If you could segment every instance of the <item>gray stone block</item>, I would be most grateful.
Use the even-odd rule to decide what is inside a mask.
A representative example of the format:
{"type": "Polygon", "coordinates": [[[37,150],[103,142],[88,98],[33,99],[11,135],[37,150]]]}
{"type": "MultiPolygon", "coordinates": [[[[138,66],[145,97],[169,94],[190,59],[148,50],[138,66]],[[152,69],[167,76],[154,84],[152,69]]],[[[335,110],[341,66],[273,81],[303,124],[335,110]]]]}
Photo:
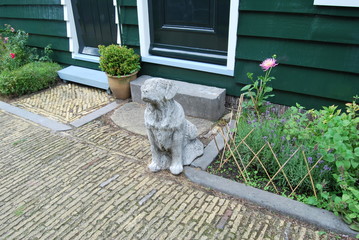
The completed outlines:
{"type": "MultiPolygon", "coordinates": [[[[201,118],[208,119],[214,121],[218,120],[223,114],[225,110],[225,99],[226,91],[225,89],[207,86],[172,80],[178,89],[177,94],[174,99],[181,104],[184,110],[186,115],[201,118]]],[[[144,103],[141,99],[141,87],[146,80],[152,78],[151,76],[144,75],[133,81],[131,81],[131,91],[132,101],[140,103],[144,103]]]]}
{"type": "Polygon", "coordinates": [[[58,72],[59,77],[64,80],[66,81],[79,83],[88,86],[90,86],[106,90],[110,89],[109,88],[108,80],[106,75],[104,72],[97,70],[74,66],[70,66],[59,71],[58,72]]]}

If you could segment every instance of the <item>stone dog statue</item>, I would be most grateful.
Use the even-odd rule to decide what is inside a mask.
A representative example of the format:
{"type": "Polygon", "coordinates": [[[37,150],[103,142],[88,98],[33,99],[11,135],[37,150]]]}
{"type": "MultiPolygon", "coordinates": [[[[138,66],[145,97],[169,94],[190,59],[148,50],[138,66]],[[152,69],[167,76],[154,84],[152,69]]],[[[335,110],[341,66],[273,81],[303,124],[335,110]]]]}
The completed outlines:
{"type": "Polygon", "coordinates": [[[181,105],[173,99],[176,94],[177,89],[171,81],[159,78],[152,78],[145,81],[141,88],[142,100],[146,102],[147,106],[144,114],[145,124],[151,145],[152,161],[148,166],[151,172],[156,172],[165,169],[169,169],[174,175],[180,174],[183,170],[183,165],[188,165],[197,157],[203,154],[203,144],[197,138],[197,129],[192,123],[185,119],[184,111],[181,105]]]}

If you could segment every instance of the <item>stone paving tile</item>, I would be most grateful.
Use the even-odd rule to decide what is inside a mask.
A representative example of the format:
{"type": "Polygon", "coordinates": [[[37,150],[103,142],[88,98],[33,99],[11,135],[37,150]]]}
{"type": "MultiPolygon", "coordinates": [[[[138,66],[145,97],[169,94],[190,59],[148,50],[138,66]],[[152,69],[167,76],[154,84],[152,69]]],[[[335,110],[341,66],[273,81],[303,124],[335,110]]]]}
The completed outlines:
{"type": "Polygon", "coordinates": [[[0,111],[0,239],[139,239],[340,239],[340,235],[330,234],[320,235],[317,229],[292,219],[272,213],[263,209],[194,185],[183,176],[175,177],[166,172],[152,174],[145,169],[150,157],[146,150],[149,146],[144,138],[104,125],[97,121],[68,133],[56,133],[14,116],[0,111]],[[216,227],[226,213],[230,213],[222,230],[216,227]],[[137,157],[138,150],[145,152],[142,158],[137,157]]]}
{"type": "Polygon", "coordinates": [[[115,100],[114,98],[109,95],[103,90],[98,89],[72,83],[62,84],[57,86],[33,95],[29,97],[22,98],[12,103],[13,105],[24,109],[64,123],[68,123],[78,119],[115,100]]]}

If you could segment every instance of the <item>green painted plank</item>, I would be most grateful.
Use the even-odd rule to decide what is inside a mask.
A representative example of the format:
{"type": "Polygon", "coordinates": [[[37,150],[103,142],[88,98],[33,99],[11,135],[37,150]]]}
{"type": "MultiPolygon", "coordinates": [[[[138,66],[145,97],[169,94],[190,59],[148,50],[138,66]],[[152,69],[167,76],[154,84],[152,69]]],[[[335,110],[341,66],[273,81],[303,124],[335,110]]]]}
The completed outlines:
{"type": "MultiPolygon", "coordinates": [[[[241,93],[240,90],[244,85],[235,82],[233,77],[230,77],[219,75],[209,73],[178,68],[147,63],[142,63],[142,68],[140,74],[153,76],[166,78],[210,86],[214,86],[227,89],[227,94],[233,96],[240,96],[241,93]]],[[[274,90],[275,97],[270,99],[271,102],[285,105],[295,105],[297,102],[308,108],[321,108],[321,106],[328,106],[333,104],[343,106],[345,102],[327,98],[324,98],[301,94],[293,92],[284,91],[278,90],[274,90]]]]}
{"type": "Polygon", "coordinates": [[[21,29],[31,34],[44,35],[50,36],[65,37],[67,36],[66,25],[67,24],[63,21],[51,21],[35,20],[13,19],[0,18],[0,26],[3,26],[5,24],[9,24],[15,28],[16,29],[21,29]]]}
{"type": "Polygon", "coordinates": [[[287,14],[255,12],[246,12],[241,14],[239,20],[238,33],[241,35],[267,37],[271,37],[291,39],[331,42],[354,44],[359,44],[359,18],[347,17],[335,17],[331,16],[309,15],[287,14]]]}
{"type": "Polygon", "coordinates": [[[123,24],[138,25],[137,10],[137,8],[135,7],[121,7],[121,23],[123,24]]]}
{"type": "Polygon", "coordinates": [[[136,0],[116,0],[118,1],[118,5],[121,6],[137,6],[137,4],[136,0]]]}
{"type": "Polygon", "coordinates": [[[31,19],[36,19],[57,20],[62,20],[64,19],[63,8],[62,6],[56,6],[50,5],[52,6],[0,6],[0,17],[5,18],[31,19]]]}
{"type": "Polygon", "coordinates": [[[123,29],[122,34],[123,34],[122,38],[123,42],[124,45],[139,46],[139,37],[138,26],[134,25],[123,25],[123,29]]]}
{"type": "Polygon", "coordinates": [[[31,46],[36,47],[40,47],[42,48],[48,45],[49,44],[51,44],[51,48],[54,50],[58,50],[67,51],[69,50],[69,39],[67,38],[54,37],[50,36],[35,35],[31,35],[29,36],[28,45],[31,46]]]}
{"type": "MultiPolygon", "coordinates": [[[[359,94],[359,74],[354,74],[317,69],[291,66],[285,65],[279,62],[279,65],[273,69],[272,74],[276,78],[271,84],[275,89],[285,91],[334,99],[342,101],[350,101],[354,95],[359,94]]],[[[255,76],[265,75],[259,66],[260,62],[238,60],[236,63],[236,82],[244,84],[249,84],[250,82],[246,75],[247,72],[253,72],[255,76]]]]}
{"type": "Polygon", "coordinates": [[[327,98],[322,98],[313,96],[294,93],[292,92],[278,91],[274,91],[275,96],[269,100],[271,101],[269,102],[290,106],[295,106],[297,102],[298,103],[303,106],[307,109],[311,109],[313,108],[318,109],[322,109],[323,106],[329,106],[334,105],[338,106],[343,109],[345,108],[345,102],[327,98]]]}
{"type": "Polygon", "coordinates": [[[273,1],[261,0],[242,0],[240,3],[240,11],[252,11],[275,12],[297,13],[308,14],[330,15],[337,16],[346,16],[359,17],[359,8],[351,7],[340,7],[318,6],[313,5],[314,0],[277,0],[273,1]]]}
{"type": "Polygon", "coordinates": [[[90,68],[92,69],[99,70],[99,64],[94,63],[85,61],[77,60],[76,60],[72,58],[72,54],[70,52],[58,51],[54,51],[53,58],[53,60],[63,65],[74,65],[82,67],[90,68]]]}
{"type": "Polygon", "coordinates": [[[61,4],[61,0],[1,0],[0,3],[0,5],[52,5],[56,4],[60,5],[61,4]]]}
{"type": "Polygon", "coordinates": [[[293,40],[289,40],[266,38],[260,38],[239,36],[237,44],[237,50],[236,57],[240,59],[260,61],[275,54],[279,55],[279,61],[287,65],[301,66],[305,67],[347,72],[359,74],[358,64],[359,60],[359,45],[339,44],[293,40]]]}

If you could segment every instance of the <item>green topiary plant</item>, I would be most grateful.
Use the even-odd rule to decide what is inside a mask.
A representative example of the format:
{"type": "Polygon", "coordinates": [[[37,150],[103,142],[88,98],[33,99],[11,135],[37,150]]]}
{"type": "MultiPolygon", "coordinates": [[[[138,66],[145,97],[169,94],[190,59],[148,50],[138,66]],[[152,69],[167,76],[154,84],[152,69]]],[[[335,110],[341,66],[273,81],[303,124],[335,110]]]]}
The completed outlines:
{"type": "Polygon", "coordinates": [[[113,44],[108,46],[99,45],[100,61],[100,69],[105,72],[109,75],[114,76],[122,76],[131,74],[136,72],[140,70],[140,56],[134,52],[134,50],[125,46],[121,46],[113,44]]]}
{"type": "Polygon", "coordinates": [[[18,96],[31,93],[47,88],[53,84],[57,81],[57,71],[61,69],[60,65],[55,63],[45,62],[31,62],[13,71],[5,70],[0,74],[0,93],[6,95],[14,96],[18,96]]]}

